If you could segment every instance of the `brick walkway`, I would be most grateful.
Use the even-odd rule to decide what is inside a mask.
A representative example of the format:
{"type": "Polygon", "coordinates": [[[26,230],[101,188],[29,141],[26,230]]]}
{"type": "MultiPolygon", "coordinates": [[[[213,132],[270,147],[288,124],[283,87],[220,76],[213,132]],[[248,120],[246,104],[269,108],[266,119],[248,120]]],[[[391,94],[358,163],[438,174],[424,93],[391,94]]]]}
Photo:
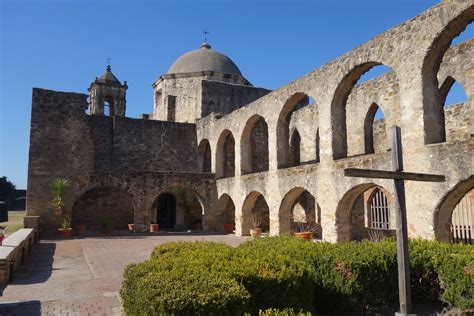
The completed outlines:
{"type": "Polygon", "coordinates": [[[118,293],[121,287],[123,268],[129,263],[143,261],[149,257],[153,248],[162,243],[172,241],[197,240],[218,241],[233,245],[237,245],[245,239],[231,235],[170,235],[115,237],[106,238],[92,237],[83,239],[63,240],[43,240],[33,248],[32,254],[27,258],[26,264],[15,273],[13,283],[1,288],[0,307],[0,315],[121,315],[120,304],[118,293]]]}

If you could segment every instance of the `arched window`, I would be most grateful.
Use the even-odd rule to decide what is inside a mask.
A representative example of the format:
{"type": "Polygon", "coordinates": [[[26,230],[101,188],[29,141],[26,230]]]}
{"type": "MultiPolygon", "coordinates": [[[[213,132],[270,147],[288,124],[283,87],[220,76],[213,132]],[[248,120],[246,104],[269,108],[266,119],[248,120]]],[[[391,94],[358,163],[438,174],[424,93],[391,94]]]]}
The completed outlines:
{"type": "Polygon", "coordinates": [[[198,147],[198,157],[199,169],[204,173],[210,173],[211,171],[211,150],[209,142],[207,139],[203,139],[200,143],[198,147]]]}
{"type": "Polygon", "coordinates": [[[277,129],[277,158],[278,168],[284,168],[288,167],[292,165],[290,160],[290,142],[289,127],[292,114],[296,111],[304,107],[309,105],[314,104],[314,99],[310,98],[310,97],[303,93],[296,93],[287,100],[282,109],[279,115],[277,129]]]}
{"type": "Polygon", "coordinates": [[[383,119],[384,118],[384,114],[382,110],[376,103],[372,103],[367,113],[364,124],[364,139],[365,153],[370,154],[375,153],[375,141],[377,141],[377,147],[384,147],[378,145],[385,145],[379,142],[385,143],[386,139],[385,122],[383,119]]]}
{"type": "Polygon", "coordinates": [[[300,153],[301,139],[300,135],[297,129],[295,129],[292,134],[290,142],[290,165],[293,166],[299,166],[301,163],[300,153]]]}
{"type": "Polygon", "coordinates": [[[253,115],[247,122],[242,135],[241,146],[241,170],[242,174],[254,173],[257,172],[268,171],[269,167],[268,134],[268,126],[264,118],[258,115],[253,115]]]}
{"type": "Polygon", "coordinates": [[[450,107],[450,106],[462,103],[467,103],[468,99],[464,89],[452,76],[448,76],[440,88],[440,95],[442,103],[444,108],[450,107]]]}
{"type": "Polygon", "coordinates": [[[355,85],[359,85],[370,79],[380,76],[392,70],[392,69],[385,65],[375,62],[366,62],[355,67],[341,80],[335,92],[331,105],[331,127],[333,132],[332,141],[333,159],[338,159],[347,157],[348,148],[347,139],[347,124],[346,111],[347,101],[355,85]]]}
{"type": "Polygon", "coordinates": [[[111,107],[108,101],[104,101],[103,106],[103,111],[105,116],[111,116],[111,107]]]}
{"type": "Polygon", "coordinates": [[[217,179],[235,176],[235,142],[234,138],[232,134],[229,130],[224,130],[221,134],[217,143],[216,158],[216,177],[217,179]]]}
{"type": "Polygon", "coordinates": [[[472,21],[474,16],[472,7],[464,11],[448,23],[435,39],[432,43],[430,48],[426,54],[424,59],[422,68],[423,88],[423,108],[424,136],[425,144],[441,143],[446,141],[446,133],[443,103],[445,101],[439,88],[438,77],[438,73],[444,56],[446,52],[452,44],[467,40],[473,37],[472,21]]]}

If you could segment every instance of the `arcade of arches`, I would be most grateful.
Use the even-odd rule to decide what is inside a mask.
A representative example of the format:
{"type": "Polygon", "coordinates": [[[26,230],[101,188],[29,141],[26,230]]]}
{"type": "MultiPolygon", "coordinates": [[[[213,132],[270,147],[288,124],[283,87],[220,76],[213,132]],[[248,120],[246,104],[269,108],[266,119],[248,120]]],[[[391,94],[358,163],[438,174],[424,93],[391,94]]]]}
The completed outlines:
{"type": "Polygon", "coordinates": [[[417,16],[362,44],[340,57],[273,91],[253,87],[232,64],[235,74],[206,73],[162,76],[154,85],[155,92],[161,91],[153,114],[137,119],[125,117],[125,85],[117,83],[112,113],[103,117],[104,94],[92,99],[95,111],[87,116],[87,96],[34,89],[30,152],[28,214],[41,216],[49,206],[47,184],[56,169],[67,170],[77,189],[72,221],[98,225],[92,214],[98,209],[117,218],[121,226],[132,220],[144,227],[155,221],[163,227],[200,227],[212,231],[221,231],[224,223],[235,223],[236,235],[247,235],[252,227],[259,227],[273,235],[290,233],[313,221],[317,237],[330,241],[345,241],[393,235],[394,222],[392,182],[385,180],[373,180],[343,177],[344,168],[391,169],[390,130],[393,125],[401,126],[404,166],[405,171],[446,175],[445,183],[406,183],[409,236],[454,241],[471,241],[473,235],[472,198],[474,166],[473,155],[473,67],[474,41],[471,36],[474,7],[470,1],[444,1],[417,16]],[[99,172],[108,172],[118,179],[113,189],[93,189],[81,192],[99,172]],[[62,144],[64,159],[59,160],[41,146],[51,143],[62,144]],[[73,124],[54,122],[43,128],[54,117],[68,117],[73,124]],[[365,81],[360,80],[376,71],[379,66],[388,70],[365,81]],[[464,99],[452,102],[453,89],[460,89],[464,99]],[[172,105],[175,111],[173,119],[166,120],[166,109],[172,105]],[[184,203],[176,189],[178,185],[188,192],[184,203]],[[126,186],[131,173],[135,175],[134,186],[126,186]],[[168,87],[181,87],[170,92],[163,89],[165,81],[168,87]],[[85,150],[73,150],[71,143],[85,150]],[[110,199],[121,201],[112,207],[110,199]],[[147,182],[146,175],[157,179],[147,182]],[[222,91],[232,91],[223,96],[219,95],[222,91]],[[464,39],[456,42],[457,35],[464,39]]]}

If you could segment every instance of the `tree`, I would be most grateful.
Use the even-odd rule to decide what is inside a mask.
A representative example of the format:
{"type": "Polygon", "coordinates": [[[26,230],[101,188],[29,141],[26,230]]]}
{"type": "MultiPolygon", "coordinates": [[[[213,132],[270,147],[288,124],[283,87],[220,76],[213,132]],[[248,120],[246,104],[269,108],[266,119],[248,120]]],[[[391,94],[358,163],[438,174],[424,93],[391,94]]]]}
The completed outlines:
{"type": "Polygon", "coordinates": [[[16,186],[10,181],[8,179],[6,176],[2,176],[4,177],[0,177],[0,200],[6,202],[9,208],[13,206],[13,202],[15,197],[14,195],[16,190],[16,186]]]}

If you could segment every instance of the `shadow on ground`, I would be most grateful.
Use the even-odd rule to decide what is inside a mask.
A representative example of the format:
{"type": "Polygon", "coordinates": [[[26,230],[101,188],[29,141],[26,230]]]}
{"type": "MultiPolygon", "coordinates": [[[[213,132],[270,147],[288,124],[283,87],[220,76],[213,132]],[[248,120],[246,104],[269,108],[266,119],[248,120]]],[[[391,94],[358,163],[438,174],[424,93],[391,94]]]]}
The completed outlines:
{"type": "Polygon", "coordinates": [[[6,284],[0,286],[0,296],[2,296],[5,289],[9,284],[25,285],[29,284],[42,283],[49,279],[53,271],[54,256],[56,249],[56,243],[38,243],[33,246],[31,253],[27,253],[25,263],[24,265],[19,267],[13,274],[13,282],[6,284]]]}
{"type": "Polygon", "coordinates": [[[0,315],[5,316],[25,316],[23,315],[34,316],[41,315],[41,305],[40,301],[33,300],[31,301],[27,301],[15,303],[0,303],[0,315]]]}

